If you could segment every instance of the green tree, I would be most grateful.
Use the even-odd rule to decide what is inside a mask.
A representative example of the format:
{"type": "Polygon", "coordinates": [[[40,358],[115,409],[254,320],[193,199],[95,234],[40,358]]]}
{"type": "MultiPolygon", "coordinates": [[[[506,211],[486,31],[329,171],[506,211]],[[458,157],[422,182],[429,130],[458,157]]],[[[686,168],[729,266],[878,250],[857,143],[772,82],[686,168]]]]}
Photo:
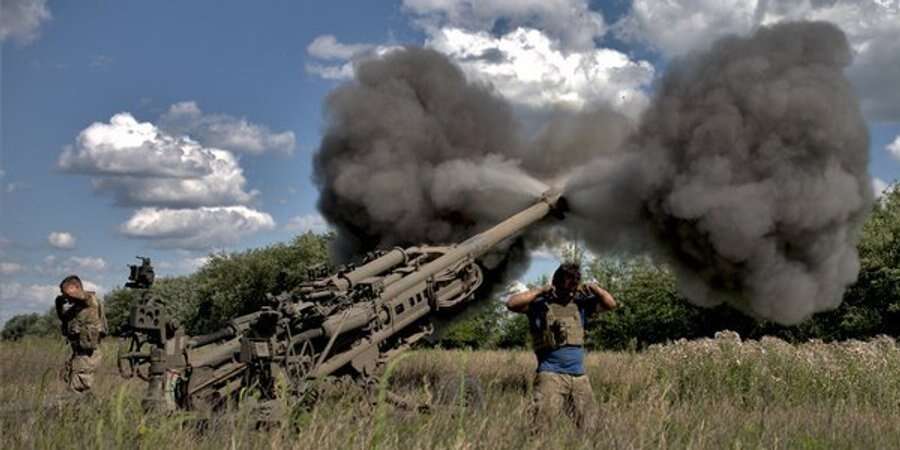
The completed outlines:
{"type": "Polygon", "coordinates": [[[17,315],[12,317],[5,323],[2,331],[0,331],[0,339],[7,340],[17,340],[27,336],[42,336],[61,335],[60,323],[52,310],[44,314],[34,313],[17,315]]]}
{"type": "Polygon", "coordinates": [[[182,315],[190,333],[205,333],[217,329],[233,317],[255,311],[266,301],[266,294],[279,290],[279,284],[290,286],[298,284],[306,279],[308,267],[328,262],[328,247],[331,237],[307,233],[298,236],[288,244],[279,243],[260,249],[254,249],[239,253],[214,255],[190,280],[192,293],[189,297],[190,310],[182,315]]]}

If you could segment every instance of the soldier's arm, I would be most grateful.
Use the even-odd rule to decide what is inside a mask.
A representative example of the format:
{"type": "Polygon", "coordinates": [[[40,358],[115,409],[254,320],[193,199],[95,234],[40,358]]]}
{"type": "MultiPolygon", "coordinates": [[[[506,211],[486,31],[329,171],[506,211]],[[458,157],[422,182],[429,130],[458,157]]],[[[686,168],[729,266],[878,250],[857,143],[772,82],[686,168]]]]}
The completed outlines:
{"type": "Polygon", "coordinates": [[[606,311],[613,310],[619,306],[613,296],[609,292],[602,288],[596,283],[588,283],[587,286],[590,292],[596,296],[601,310],[606,311]]]}
{"type": "Polygon", "coordinates": [[[64,320],[64,315],[65,311],[64,309],[67,298],[62,295],[58,295],[55,300],[55,309],[57,316],[60,320],[64,320]]]}
{"type": "Polygon", "coordinates": [[[520,313],[527,313],[530,304],[535,301],[538,297],[547,292],[552,288],[549,285],[544,287],[538,288],[515,294],[509,297],[507,301],[507,307],[509,311],[520,313]]]}
{"type": "Polygon", "coordinates": [[[67,302],[67,298],[62,295],[58,295],[55,300],[55,308],[57,316],[61,323],[60,329],[63,336],[68,336],[68,318],[66,313],[65,306],[67,302]]]}

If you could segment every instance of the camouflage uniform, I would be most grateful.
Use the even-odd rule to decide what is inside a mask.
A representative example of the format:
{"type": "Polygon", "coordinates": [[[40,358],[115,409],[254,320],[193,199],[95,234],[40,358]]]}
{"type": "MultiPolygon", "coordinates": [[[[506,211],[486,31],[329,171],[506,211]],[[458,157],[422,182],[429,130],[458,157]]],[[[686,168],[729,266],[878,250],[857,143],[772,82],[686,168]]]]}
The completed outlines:
{"type": "MultiPolygon", "coordinates": [[[[582,428],[591,421],[596,412],[596,407],[590,382],[585,373],[562,373],[552,370],[543,370],[539,367],[534,379],[533,390],[532,415],[537,425],[554,423],[563,412],[573,419],[577,427],[582,428]]],[[[583,353],[584,337],[583,315],[587,313],[582,306],[584,302],[584,294],[578,294],[579,298],[566,304],[555,303],[550,297],[531,305],[532,324],[531,332],[534,349],[540,362],[542,352],[552,352],[564,347],[569,347],[583,353]]]]}
{"type": "Polygon", "coordinates": [[[532,411],[535,424],[546,424],[553,423],[563,413],[571,417],[578,428],[582,428],[593,420],[596,414],[596,407],[590,382],[587,375],[573,375],[550,372],[536,372],[534,379],[532,411]]]}
{"type": "MultiPolygon", "coordinates": [[[[63,325],[63,331],[71,346],[73,352],[66,364],[65,379],[69,389],[77,393],[88,393],[92,387],[94,374],[101,361],[100,341],[106,332],[105,322],[101,304],[93,292],[85,292],[85,299],[68,299],[72,305],[60,314],[63,325]]],[[[68,301],[64,299],[57,298],[57,303],[68,301]]]]}

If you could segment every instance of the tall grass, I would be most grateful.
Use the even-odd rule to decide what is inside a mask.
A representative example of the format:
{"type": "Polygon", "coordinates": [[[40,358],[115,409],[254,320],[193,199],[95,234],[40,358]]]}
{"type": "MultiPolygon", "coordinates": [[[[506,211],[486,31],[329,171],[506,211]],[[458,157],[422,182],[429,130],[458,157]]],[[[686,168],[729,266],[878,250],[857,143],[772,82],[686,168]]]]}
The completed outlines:
{"type": "Polygon", "coordinates": [[[600,412],[589,430],[579,432],[564,418],[541,433],[532,433],[527,415],[534,364],[533,356],[526,352],[418,351],[396,362],[382,385],[411,400],[429,403],[447,380],[477,379],[485,394],[483,407],[459,401],[438,404],[427,414],[389,407],[383,396],[370,397],[363,390],[341,383],[326,388],[320,402],[277,425],[259,429],[249,408],[208,420],[201,431],[190,414],[146,415],[139,406],[143,383],[122,380],[116,375],[111,344],[104,353],[103,366],[97,378],[97,402],[46,406],[65,393],[57,375],[68,351],[60,341],[36,338],[15,343],[0,342],[0,448],[210,448],[384,449],[435,448],[485,449],[504,448],[900,448],[900,351],[892,339],[881,338],[866,342],[788,344],[780,340],[744,341],[726,332],[715,339],[677,342],[638,353],[597,352],[588,355],[587,366],[600,412]]]}

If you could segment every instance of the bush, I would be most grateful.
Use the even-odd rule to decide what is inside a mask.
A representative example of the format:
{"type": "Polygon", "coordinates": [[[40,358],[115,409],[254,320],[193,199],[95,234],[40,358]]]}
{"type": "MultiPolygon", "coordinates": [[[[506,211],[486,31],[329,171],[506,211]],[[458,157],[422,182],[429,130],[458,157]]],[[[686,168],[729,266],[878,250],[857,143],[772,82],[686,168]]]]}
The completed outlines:
{"type": "Polygon", "coordinates": [[[60,323],[52,310],[44,314],[35,313],[18,315],[12,317],[6,322],[0,335],[0,339],[7,340],[17,340],[27,336],[44,336],[61,335],[60,323]]]}
{"type": "Polygon", "coordinates": [[[105,306],[111,334],[120,334],[124,329],[131,306],[140,300],[140,295],[149,295],[161,300],[165,305],[170,315],[180,321],[190,334],[201,334],[214,331],[236,316],[256,310],[264,300],[266,295],[280,289],[279,283],[289,286],[303,281],[308,267],[327,262],[329,236],[307,233],[297,237],[288,244],[281,243],[237,253],[211,255],[210,260],[193,275],[161,278],[146,293],[126,288],[115,289],[105,296],[105,306]]]}

